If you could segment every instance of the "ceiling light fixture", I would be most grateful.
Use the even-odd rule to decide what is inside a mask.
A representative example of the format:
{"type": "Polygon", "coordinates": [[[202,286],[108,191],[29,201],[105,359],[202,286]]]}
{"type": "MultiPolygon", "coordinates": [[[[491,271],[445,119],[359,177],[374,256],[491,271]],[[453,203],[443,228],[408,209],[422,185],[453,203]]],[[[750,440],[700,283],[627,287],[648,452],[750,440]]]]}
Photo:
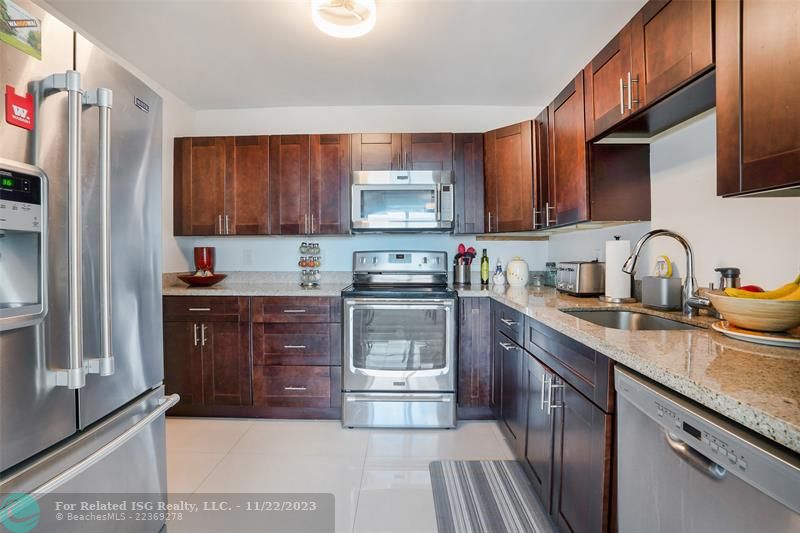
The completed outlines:
{"type": "Polygon", "coordinates": [[[376,0],[312,0],[311,5],[313,22],[321,31],[331,36],[339,38],[353,38],[362,36],[372,30],[376,22],[376,0]]]}

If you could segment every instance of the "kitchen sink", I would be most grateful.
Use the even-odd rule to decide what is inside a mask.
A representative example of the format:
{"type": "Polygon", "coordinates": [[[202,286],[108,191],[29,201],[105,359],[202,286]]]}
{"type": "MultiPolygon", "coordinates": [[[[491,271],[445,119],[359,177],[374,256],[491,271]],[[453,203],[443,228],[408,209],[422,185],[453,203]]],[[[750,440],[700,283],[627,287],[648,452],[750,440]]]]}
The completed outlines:
{"type": "Polygon", "coordinates": [[[633,311],[619,310],[564,310],[563,312],[581,319],[604,327],[623,330],[683,330],[696,329],[696,326],[670,319],[633,311]]]}

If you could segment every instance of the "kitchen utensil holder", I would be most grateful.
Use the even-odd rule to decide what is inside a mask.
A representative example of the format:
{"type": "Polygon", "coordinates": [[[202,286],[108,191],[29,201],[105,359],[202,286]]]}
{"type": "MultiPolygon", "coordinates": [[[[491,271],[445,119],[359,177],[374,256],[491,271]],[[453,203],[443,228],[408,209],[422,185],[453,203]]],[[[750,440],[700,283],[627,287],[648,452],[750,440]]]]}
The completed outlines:
{"type": "Polygon", "coordinates": [[[471,272],[469,264],[454,264],[454,274],[453,283],[456,285],[471,285],[471,272]]]}

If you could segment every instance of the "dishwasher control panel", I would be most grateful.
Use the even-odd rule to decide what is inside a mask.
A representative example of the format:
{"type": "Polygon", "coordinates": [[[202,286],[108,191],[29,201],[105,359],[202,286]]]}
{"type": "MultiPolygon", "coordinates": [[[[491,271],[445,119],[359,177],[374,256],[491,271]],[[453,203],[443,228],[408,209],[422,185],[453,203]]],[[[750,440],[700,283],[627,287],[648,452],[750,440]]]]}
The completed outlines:
{"type": "Polygon", "coordinates": [[[800,459],[767,439],[739,426],[720,415],[646,379],[618,367],[615,371],[615,381],[619,404],[624,401],[643,412],[660,426],[666,439],[698,460],[690,461],[696,464],[705,464],[705,468],[715,474],[719,481],[724,481],[725,477],[732,474],[800,514],[800,459]]]}

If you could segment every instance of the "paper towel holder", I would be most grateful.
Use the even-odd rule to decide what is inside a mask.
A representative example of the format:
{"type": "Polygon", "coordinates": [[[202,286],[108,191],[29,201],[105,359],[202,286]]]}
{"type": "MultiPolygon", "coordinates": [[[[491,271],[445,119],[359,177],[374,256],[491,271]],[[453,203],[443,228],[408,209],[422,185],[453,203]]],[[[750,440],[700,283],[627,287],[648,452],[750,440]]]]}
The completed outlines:
{"type": "MultiPolygon", "coordinates": [[[[602,295],[597,298],[604,303],[614,304],[618,304],[635,303],[639,301],[633,297],[623,298],[619,298],[602,295]]],[[[622,237],[618,235],[613,235],[614,240],[619,241],[622,237]]]]}

